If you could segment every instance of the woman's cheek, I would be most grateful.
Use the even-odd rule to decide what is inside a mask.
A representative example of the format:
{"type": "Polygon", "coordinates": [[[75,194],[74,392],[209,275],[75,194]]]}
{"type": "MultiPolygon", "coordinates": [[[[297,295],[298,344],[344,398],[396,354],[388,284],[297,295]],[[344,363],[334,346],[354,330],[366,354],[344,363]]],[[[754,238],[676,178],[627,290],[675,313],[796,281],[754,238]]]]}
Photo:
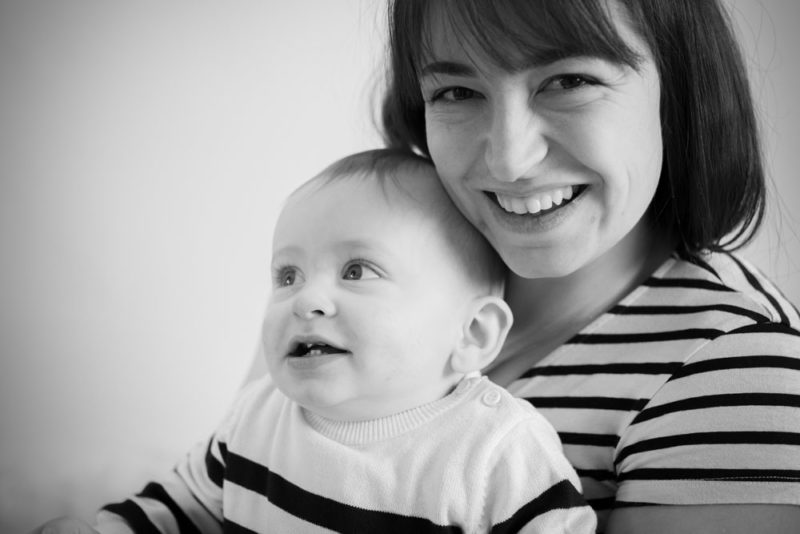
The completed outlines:
{"type": "Polygon", "coordinates": [[[436,167],[443,180],[450,181],[457,179],[465,175],[469,167],[475,161],[476,151],[476,134],[475,129],[466,123],[455,124],[437,122],[430,119],[427,123],[427,137],[429,151],[436,167]]]}

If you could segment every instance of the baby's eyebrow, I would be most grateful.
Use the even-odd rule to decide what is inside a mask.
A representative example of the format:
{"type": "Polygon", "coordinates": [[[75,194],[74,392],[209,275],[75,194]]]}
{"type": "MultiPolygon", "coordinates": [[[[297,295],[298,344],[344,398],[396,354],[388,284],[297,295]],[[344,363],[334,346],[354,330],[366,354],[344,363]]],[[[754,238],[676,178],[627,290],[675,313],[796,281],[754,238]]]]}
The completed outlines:
{"type": "Polygon", "coordinates": [[[303,248],[295,245],[287,245],[279,248],[273,249],[272,255],[273,262],[285,256],[300,256],[303,252],[303,248]]]}

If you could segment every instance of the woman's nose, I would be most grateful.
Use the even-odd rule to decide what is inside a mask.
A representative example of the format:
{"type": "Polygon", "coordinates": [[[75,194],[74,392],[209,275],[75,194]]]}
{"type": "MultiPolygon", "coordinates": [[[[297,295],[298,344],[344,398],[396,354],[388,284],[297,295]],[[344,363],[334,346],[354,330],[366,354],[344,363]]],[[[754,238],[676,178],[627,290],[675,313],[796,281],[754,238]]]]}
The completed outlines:
{"type": "Polygon", "coordinates": [[[546,155],[548,148],[547,142],[542,132],[542,118],[536,114],[529,99],[528,91],[505,95],[497,100],[492,110],[491,122],[488,132],[485,149],[485,158],[488,169],[493,178],[500,181],[511,182],[529,176],[546,155]]]}
{"type": "Polygon", "coordinates": [[[298,317],[302,319],[309,320],[316,318],[329,317],[335,315],[336,311],[336,307],[333,300],[330,296],[330,292],[323,287],[322,284],[316,283],[312,284],[306,284],[295,296],[293,307],[293,313],[298,317]]]}

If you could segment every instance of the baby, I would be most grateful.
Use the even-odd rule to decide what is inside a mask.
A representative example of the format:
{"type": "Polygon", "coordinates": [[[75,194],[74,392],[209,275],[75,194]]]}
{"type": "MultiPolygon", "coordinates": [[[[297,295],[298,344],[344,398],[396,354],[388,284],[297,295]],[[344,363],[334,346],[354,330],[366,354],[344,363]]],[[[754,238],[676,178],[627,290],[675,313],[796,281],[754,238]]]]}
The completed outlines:
{"type": "MultiPolygon", "coordinates": [[[[272,267],[273,288],[265,314],[263,340],[269,374],[247,386],[208,443],[199,444],[168,477],[122,503],[106,506],[98,515],[95,531],[103,533],[198,532],[487,532],[494,529],[511,532],[595,532],[595,515],[581,496],[578,477],[562,453],[556,432],[535,409],[479,374],[498,355],[513,320],[503,296],[505,267],[479,233],[463,218],[442,187],[431,164],[423,158],[399,151],[373,150],[341,159],[295,191],[286,202],[274,231],[272,267]]],[[[47,524],[39,531],[65,532],[68,524],[94,531],[77,521],[60,519],[47,524]]]]}

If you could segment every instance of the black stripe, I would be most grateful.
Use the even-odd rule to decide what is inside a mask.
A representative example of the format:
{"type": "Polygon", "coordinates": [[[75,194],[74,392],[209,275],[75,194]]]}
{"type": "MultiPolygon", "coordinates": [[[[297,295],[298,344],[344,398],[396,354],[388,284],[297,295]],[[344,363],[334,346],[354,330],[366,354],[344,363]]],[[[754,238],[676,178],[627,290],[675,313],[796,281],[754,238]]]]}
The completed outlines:
{"type": "Polygon", "coordinates": [[[142,497],[160,502],[169,509],[178,524],[180,533],[183,534],[202,534],[196,526],[191,520],[172,498],[161,484],[150,482],[138,495],[142,497]]]}
{"type": "Polygon", "coordinates": [[[800,358],[764,355],[753,355],[751,356],[745,356],[721,358],[696,362],[685,365],[672,376],[669,380],[674,380],[701,373],[728,370],[752,368],[774,368],[800,371],[800,358]]]}
{"type": "MultiPolygon", "coordinates": [[[[209,442],[209,443],[205,456],[205,463],[206,471],[211,481],[216,485],[221,488],[223,483],[225,469],[224,464],[219,461],[212,453],[212,446],[215,442],[213,437],[209,442]]],[[[224,463],[227,452],[227,448],[225,444],[221,442],[218,442],[219,449],[224,463]]]]}
{"type": "Polygon", "coordinates": [[[771,322],[769,323],[757,324],[745,326],[736,329],[729,332],[728,335],[735,334],[764,333],[778,333],[796,336],[800,336],[800,331],[789,325],[771,322]]]}
{"type": "Polygon", "coordinates": [[[592,508],[597,511],[608,510],[614,508],[615,499],[612,495],[612,497],[597,498],[587,499],[587,501],[592,508]]]}
{"type": "Polygon", "coordinates": [[[127,500],[120,503],[116,503],[104,506],[102,509],[118,515],[124,519],[136,534],[161,534],[160,530],[152,523],[146,514],[136,503],[131,500],[127,500]]]}
{"type": "MultiPolygon", "coordinates": [[[[207,504],[200,500],[198,496],[194,492],[190,492],[191,496],[193,499],[196,505],[200,507],[207,512],[208,516],[214,519],[221,528],[222,524],[221,522],[217,517],[217,512],[212,511],[207,505],[207,504]]],[[[178,477],[182,477],[177,466],[172,471],[174,475],[178,477]]]]}
{"type": "Polygon", "coordinates": [[[522,507],[508,519],[492,527],[490,532],[495,534],[512,533],[518,532],[537,517],[553,510],[586,507],[587,503],[580,493],[568,480],[563,480],[552,486],[522,507]]]}
{"type": "Polygon", "coordinates": [[[781,317],[781,323],[789,325],[790,321],[781,306],[773,295],[765,290],[763,286],[752,272],[737,258],[731,254],[727,255],[734,261],[741,271],[747,281],[752,287],[766,298],[781,317]]]}
{"type": "Polygon", "coordinates": [[[682,329],[684,330],[657,332],[635,333],[601,334],[579,334],[574,336],[568,342],[568,344],[612,344],[635,343],[669,341],[689,339],[707,339],[712,340],[725,332],[715,329],[682,329]]]}
{"type": "Polygon", "coordinates": [[[559,437],[564,445],[582,445],[608,447],[616,447],[619,441],[619,436],[612,434],[595,434],[585,433],[563,432],[558,432],[559,437]]]}
{"type": "Polygon", "coordinates": [[[661,506],[661,504],[657,503],[642,502],[634,501],[621,501],[617,500],[614,504],[614,508],[627,508],[649,506],[661,506]]]}
{"type": "Polygon", "coordinates": [[[538,376],[594,375],[601,374],[672,374],[678,370],[683,365],[682,362],[664,362],[662,363],[620,363],[598,364],[542,366],[533,367],[524,373],[520,378],[528,378],[538,376]]]}
{"type": "Polygon", "coordinates": [[[735,291],[728,286],[701,279],[681,278],[674,278],[664,279],[651,277],[642,284],[649,287],[664,288],[689,288],[710,290],[715,291],[732,292],[735,291]]]}
{"type": "Polygon", "coordinates": [[[258,533],[231,521],[230,519],[226,518],[223,525],[223,533],[226,534],[258,534],[258,533]]]}
{"type": "Polygon", "coordinates": [[[617,305],[610,309],[608,313],[620,315],[676,315],[700,313],[711,311],[716,311],[734,314],[747,317],[757,322],[767,322],[771,320],[768,317],[755,311],[743,307],[724,304],[719,304],[715,305],[693,306],[631,306],[617,305]]]}
{"type": "Polygon", "coordinates": [[[720,281],[721,278],[715,269],[698,255],[687,253],[679,253],[678,257],[683,260],[701,268],[705,270],[711,274],[720,281]]]}
{"type": "Polygon", "coordinates": [[[636,480],[722,480],[756,482],[800,482],[800,470],[770,469],[757,469],[735,468],[728,469],[718,468],[642,468],[620,474],[619,481],[636,480]]]}
{"type": "Polygon", "coordinates": [[[610,470],[598,469],[585,469],[575,468],[576,471],[580,478],[585,478],[590,479],[598,481],[610,481],[615,480],[616,476],[614,472],[610,470]]]}
{"type": "Polygon", "coordinates": [[[408,516],[387,512],[362,509],[315,494],[298,487],[266,467],[229,451],[226,475],[226,479],[233,483],[265,496],[269,501],[286,512],[315,525],[339,532],[426,533],[461,533],[460,527],[438,525],[425,518],[408,516]]]}
{"type": "Polygon", "coordinates": [[[738,393],[736,394],[722,394],[694,397],[650,407],[640,412],[630,424],[632,425],[657,418],[671,413],[710,408],[738,406],[775,406],[800,408],[800,395],[772,393],[738,393]]]}
{"type": "Polygon", "coordinates": [[[579,397],[525,397],[524,399],[537,408],[582,409],[580,408],[603,410],[634,411],[640,410],[645,406],[649,399],[638,399],[607,397],[596,397],[583,396],[579,397]]]}
{"type": "Polygon", "coordinates": [[[788,432],[756,431],[721,431],[719,432],[701,432],[667,436],[639,441],[620,450],[614,461],[615,465],[619,465],[622,461],[633,454],[682,446],[688,446],[712,444],[722,444],[726,445],[737,444],[784,445],[800,445],[800,433],[788,432]]]}

